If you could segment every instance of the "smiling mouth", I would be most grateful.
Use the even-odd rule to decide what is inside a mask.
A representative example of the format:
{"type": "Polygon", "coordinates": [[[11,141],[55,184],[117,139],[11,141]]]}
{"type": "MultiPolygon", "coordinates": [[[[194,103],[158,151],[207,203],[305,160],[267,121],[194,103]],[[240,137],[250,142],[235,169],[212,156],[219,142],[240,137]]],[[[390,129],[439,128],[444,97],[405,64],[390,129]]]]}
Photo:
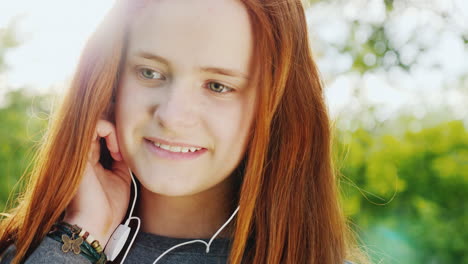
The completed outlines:
{"type": "Polygon", "coordinates": [[[201,150],[204,148],[194,147],[189,147],[173,146],[164,144],[147,139],[144,139],[147,141],[157,147],[165,150],[168,151],[176,153],[193,153],[201,150]]]}

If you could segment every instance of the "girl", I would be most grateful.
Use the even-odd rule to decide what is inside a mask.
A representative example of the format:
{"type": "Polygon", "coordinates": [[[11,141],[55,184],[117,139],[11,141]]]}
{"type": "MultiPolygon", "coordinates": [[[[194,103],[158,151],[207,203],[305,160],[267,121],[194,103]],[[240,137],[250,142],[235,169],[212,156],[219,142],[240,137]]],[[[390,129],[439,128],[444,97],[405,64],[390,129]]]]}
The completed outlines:
{"type": "Polygon", "coordinates": [[[9,212],[0,224],[0,252],[4,252],[1,262],[103,263],[107,261],[134,263],[298,263],[342,264],[352,254],[338,200],[338,193],[330,156],[330,128],[319,76],[310,51],[303,8],[299,0],[120,0],[88,42],[69,90],[51,122],[35,161],[29,184],[16,207],[9,212]]]}

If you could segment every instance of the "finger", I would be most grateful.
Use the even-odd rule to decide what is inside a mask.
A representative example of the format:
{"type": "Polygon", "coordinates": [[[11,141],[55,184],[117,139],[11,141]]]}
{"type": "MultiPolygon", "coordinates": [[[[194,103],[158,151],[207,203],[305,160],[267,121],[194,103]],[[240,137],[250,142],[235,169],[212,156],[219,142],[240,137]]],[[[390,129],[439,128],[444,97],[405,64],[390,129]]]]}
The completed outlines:
{"type": "Polygon", "coordinates": [[[104,120],[99,120],[96,127],[96,130],[99,137],[104,137],[106,141],[106,145],[114,159],[119,161],[123,159],[122,158],[119,149],[115,127],[111,122],[104,120]]]}
{"type": "Polygon", "coordinates": [[[122,157],[120,153],[119,146],[116,134],[117,133],[113,132],[106,137],[105,136],[106,144],[114,160],[121,161],[122,159],[122,157]]]}

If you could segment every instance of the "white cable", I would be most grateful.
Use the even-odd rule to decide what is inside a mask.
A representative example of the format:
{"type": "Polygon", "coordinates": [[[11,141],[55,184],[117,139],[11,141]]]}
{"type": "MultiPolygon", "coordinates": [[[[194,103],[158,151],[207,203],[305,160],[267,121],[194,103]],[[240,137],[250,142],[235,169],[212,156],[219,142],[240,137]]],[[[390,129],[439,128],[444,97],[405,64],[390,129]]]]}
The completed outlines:
{"type": "Polygon", "coordinates": [[[134,235],[121,261],[120,264],[124,264],[123,263],[127,256],[131,247],[133,244],[139,231],[141,223],[141,220],[137,217],[130,217],[130,218],[126,220],[128,221],[132,219],[138,220],[137,221],[138,224],[134,235]]]}
{"type": "Polygon", "coordinates": [[[234,212],[230,217],[220,228],[212,237],[207,245],[206,253],[209,253],[209,248],[211,244],[214,239],[232,220],[237,213],[239,209],[239,205],[234,212]]]}
{"type": "Polygon", "coordinates": [[[138,220],[137,221],[137,226],[136,230],[128,247],[120,263],[123,264],[123,263],[127,256],[131,247],[133,244],[139,231],[141,224],[141,219],[135,216],[132,216],[133,212],[136,202],[138,194],[137,191],[137,187],[136,182],[130,168],[128,168],[132,181],[134,188],[134,197],[132,205],[129,216],[130,217],[126,220],[125,224],[127,227],[132,219],[138,220]]]}
{"type": "Polygon", "coordinates": [[[178,247],[183,246],[188,244],[197,243],[197,242],[202,243],[206,245],[208,244],[205,241],[201,240],[194,240],[190,241],[184,242],[174,246],[167,250],[158,257],[153,263],[154,264],[156,264],[161,258],[172,250],[178,247]]]}
{"type": "Polygon", "coordinates": [[[129,217],[124,224],[128,226],[130,221],[132,217],[131,217],[133,213],[134,208],[136,203],[138,194],[137,193],[137,187],[136,182],[130,168],[128,168],[130,175],[134,188],[134,197],[130,212],[129,217]]]}
{"type": "Polygon", "coordinates": [[[212,237],[208,243],[202,240],[193,240],[185,242],[179,244],[174,246],[167,250],[158,257],[153,263],[154,264],[156,264],[161,258],[172,250],[178,247],[183,246],[188,244],[197,243],[202,243],[206,245],[206,253],[209,253],[209,248],[211,244],[214,239],[225,227],[234,217],[238,211],[239,209],[239,205],[231,216],[218,230],[212,237]]]}
{"type": "MultiPolygon", "coordinates": [[[[232,220],[239,210],[239,205],[230,217],[215,233],[211,238],[208,243],[205,241],[197,239],[198,240],[193,240],[181,243],[172,247],[161,254],[152,264],[156,264],[161,258],[172,250],[181,246],[194,243],[203,243],[206,247],[206,253],[209,253],[211,243],[212,243],[215,238],[232,220]]],[[[132,205],[130,210],[129,217],[126,221],[125,224],[127,227],[132,219],[137,220],[137,227],[132,239],[120,263],[123,264],[128,254],[130,249],[134,242],[139,231],[141,224],[141,219],[135,216],[132,216],[133,212],[136,202],[138,194],[137,193],[137,187],[136,182],[130,168],[128,168],[134,187],[134,197],[132,205]]]]}

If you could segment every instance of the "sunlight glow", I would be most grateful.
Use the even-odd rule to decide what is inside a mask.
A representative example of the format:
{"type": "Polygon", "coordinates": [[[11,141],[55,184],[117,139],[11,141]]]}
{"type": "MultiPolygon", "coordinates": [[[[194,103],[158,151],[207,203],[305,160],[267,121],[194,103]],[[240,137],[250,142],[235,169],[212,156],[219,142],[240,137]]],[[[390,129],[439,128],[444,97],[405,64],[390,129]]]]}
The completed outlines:
{"type": "Polygon", "coordinates": [[[20,43],[18,47],[7,52],[6,59],[8,70],[6,79],[10,88],[26,86],[36,90],[50,89],[54,85],[58,85],[70,78],[76,66],[81,51],[88,37],[92,33],[96,26],[113,4],[113,0],[101,0],[97,1],[89,0],[44,0],[40,1],[30,0],[16,0],[0,4],[0,27],[6,27],[11,23],[16,24],[17,37],[20,43]]]}

